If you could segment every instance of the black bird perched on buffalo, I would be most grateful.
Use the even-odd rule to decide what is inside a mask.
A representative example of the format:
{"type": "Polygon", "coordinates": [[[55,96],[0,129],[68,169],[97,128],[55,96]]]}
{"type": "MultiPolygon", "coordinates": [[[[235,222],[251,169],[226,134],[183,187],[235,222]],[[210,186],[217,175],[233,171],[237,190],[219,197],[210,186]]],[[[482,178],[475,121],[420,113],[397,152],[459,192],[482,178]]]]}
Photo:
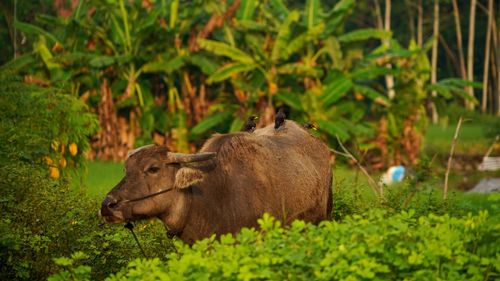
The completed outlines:
{"type": "Polygon", "coordinates": [[[274,125],[275,130],[279,130],[281,126],[283,126],[285,122],[286,117],[283,106],[278,111],[275,118],[275,127],[274,125]]]}
{"type": "Polygon", "coordinates": [[[310,123],[306,123],[302,125],[303,128],[308,129],[317,130],[317,128],[314,124],[310,123]]]}
{"type": "Polygon", "coordinates": [[[248,118],[242,130],[242,131],[249,132],[253,132],[255,130],[256,126],[255,120],[259,117],[251,115],[253,116],[248,117],[248,118]]]}

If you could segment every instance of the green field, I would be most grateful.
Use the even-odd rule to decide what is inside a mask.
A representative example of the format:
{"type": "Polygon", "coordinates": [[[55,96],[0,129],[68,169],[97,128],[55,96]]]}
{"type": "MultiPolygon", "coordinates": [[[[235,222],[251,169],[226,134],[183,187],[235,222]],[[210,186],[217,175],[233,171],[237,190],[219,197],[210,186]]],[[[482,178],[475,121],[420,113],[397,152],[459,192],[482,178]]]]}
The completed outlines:
{"type": "Polygon", "coordinates": [[[102,198],[120,181],[124,174],[124,165],[121,163],[97,161],[89,161],[85,170],[81,177],[77,177],[73,179],[73,184],[74,188],[81,188],[85,189],[87,193],[93,197],[102,198]]]}
{"type": "MultiPolygon", "coordinates": [[[[493,137],[488,135],[490,130],[489,126],[495,125],[491,123],[483,123],[478,120],[471,120],[462,123],[459,133],[455,149],[455,153],[459,154],[474,155],[484,155],[493,142],[493,137]]],[[[424,151],[429,154],[440,153],[448,155],[455,132],[456,128],[456,124],[451,124],[447,126],[439,125],[429,125],[426,132],[424,147],[424,151]]]]}

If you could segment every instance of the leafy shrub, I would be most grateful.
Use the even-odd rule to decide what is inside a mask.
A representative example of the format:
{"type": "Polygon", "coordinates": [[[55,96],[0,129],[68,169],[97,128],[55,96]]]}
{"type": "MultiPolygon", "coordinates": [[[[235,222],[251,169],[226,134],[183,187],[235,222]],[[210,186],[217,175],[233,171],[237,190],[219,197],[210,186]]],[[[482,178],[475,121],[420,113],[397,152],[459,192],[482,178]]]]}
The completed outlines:
{"type": "Polygon", "coordinates": [[[364,279],[387,280],[434,279],[457,280],[493,280],[500,277],[500,237],[499,226],[487,212],[482,212],[476,216],[469,215],[459,218],[432,215],[417,217],[413,211],[403,212],[388,216],[384,211],[376,210],[362,216],[357,215],[348,217],[342,222],[326,221],[317,226],[300,221],[296,221],[287,229],[282,228],[279,223],[266,214],[259,222],[262,231],[244,229],[235,237],[226,234],[217,240],[213,237],[198,242],[191,247],[181,243],[177,244],[178,252],[170,254],[168,262],[162,262],[158,259],[133,261],[119,273],[111,276],[108,280],[245,280],[259,279],[282,280],[339,280],[344,279],[355,280],[364,279]]]}
{"type": "Polygon", "coordinates": [[[18,77],[6,78],[7,73],[3,72],[0,76],[0,91],[2,95],[0,102],[1,113],[0,136],[2,149],[0,153],[0,161],[11,162],[15,160],[25,161],[39,165],[42,161],[47,165],[47,169],[52,177],[57,178],[64,171],[81,167],[84,161],[84,153],[89,149],[88,137],[97,131],[98,126],[97,117],[89,112],[86,105],[76,98],[65,93],[63,89],[43,88],[23,83],[18,77]]]}
{"type": "MultiPolygon", "coordinates": [[[[60,89],[42,88],[25,84],[15,77],[10,77],[0,72],[0,210],[2,215],[0,219],[0,280],[26,279],[31,280],[45,279],[57,269],[52,259],[80,251],[85,252],[87,256],[76,256],[84,262],[96,269],[92,278],[101,279],[110,273],[115,272],[134,258],[142,256],[135,242],[126,230],[107,226],[99,227],[100,222],[97,216],[100,202],[90,199],[80,191],[70,190],[69,183],[71,177],[85,164],[83,155],[88,147],[88,138],[96,129],[97,122],[95,116],[89,113],[83,103],[60,89]],[[62,172],[57,177],[52,172],[55,167],[62,172]],[[61,159],[66,159],[66,166],[61,165],[61,159]],[[72,142],[78,148],[72,151],[72,142]],[[51,159],[51,163],[47,163],[47,158],[51,159]]],[[[163,226],[147,222],[140,225],[137,230],[149,256],[161,256],[163,252],[168,252],[169,242],[165,237],[163,226]]],[[[61,260],[55,260],[60,264],[61,260]]]]}

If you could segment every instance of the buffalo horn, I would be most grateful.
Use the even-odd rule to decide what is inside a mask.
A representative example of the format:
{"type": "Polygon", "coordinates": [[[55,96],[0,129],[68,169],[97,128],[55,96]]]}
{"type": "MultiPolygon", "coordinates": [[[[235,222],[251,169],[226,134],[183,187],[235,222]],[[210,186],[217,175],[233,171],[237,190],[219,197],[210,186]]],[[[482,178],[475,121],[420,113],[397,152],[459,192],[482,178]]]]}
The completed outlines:
{"type": "Polygon", "coordinates": [[[174,163],[187,163],[203,161],[208,160],[216,156],[216,152],[203,152],[195,154],[175,153],[168,153],[168,156],[169,162],[174,163]]]}

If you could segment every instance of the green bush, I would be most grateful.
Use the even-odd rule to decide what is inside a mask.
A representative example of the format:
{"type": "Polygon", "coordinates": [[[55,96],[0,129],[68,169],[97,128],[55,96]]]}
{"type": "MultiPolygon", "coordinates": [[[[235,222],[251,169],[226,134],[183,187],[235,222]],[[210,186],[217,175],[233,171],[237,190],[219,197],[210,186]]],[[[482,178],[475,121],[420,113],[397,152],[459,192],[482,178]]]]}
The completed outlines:
{"type": "MultiPolygon", "coordinates": [[[[296,220],[288,229],[281,228],[280,223],[267,215],[258,221],[262,230],[244,229],[235,237],[226,234],[217,241],[214,237],[197,242],[193,247],[178,242],[177,253],[169,254],[169,261],[163,262],[158,259],[133,261],[119,273],[111,276],[106,280],[250,280],[259,279],[282,280],[434,280],[494,280],[500,277],[500,225],[484,211],[475,216],[469,215],[459,218],[432,215],[416,217],[413,211],[390,215],[380,210],[374,210],[363,216],[356,215],[347,217],[343,222],[326,221],[317,226],[296,220]]],[[[67,270],[56,276],[54,280],[71,272],[67,270]]]]}
{"type": "MultiPolygon", "coordinates": [[[[57,269],[54,259],[80,251],[87,253],[83,262],[95,269],[92,279],[101,279],[124,266],[133,259],[142,256],[133,239],[125,229],[106,226],[101,227],[97,212],[101,203],[84,195],[83,190],[70,190],[70,176],[77,175],[84,164],[84,154],[88,146],[88,137],[97,129],[97,118],[89,112],[83,102],[65,93],[64,89],[42,88],[25,84],[16,77],[0,72],[0,211],[2,215],[0,219],[0,280],[44,280],[57,269]],[[53,173],[54,168],[61,172],[57,175],[53,173]],[[77,147],[76,151],[71,148],[72,142],[77,147]]],[[[145,247],[148,256],[160,256],[169,251],[170,243],[166,238],[163,226],[146,222],[137,227],[137,232],[145,247]]]]}

